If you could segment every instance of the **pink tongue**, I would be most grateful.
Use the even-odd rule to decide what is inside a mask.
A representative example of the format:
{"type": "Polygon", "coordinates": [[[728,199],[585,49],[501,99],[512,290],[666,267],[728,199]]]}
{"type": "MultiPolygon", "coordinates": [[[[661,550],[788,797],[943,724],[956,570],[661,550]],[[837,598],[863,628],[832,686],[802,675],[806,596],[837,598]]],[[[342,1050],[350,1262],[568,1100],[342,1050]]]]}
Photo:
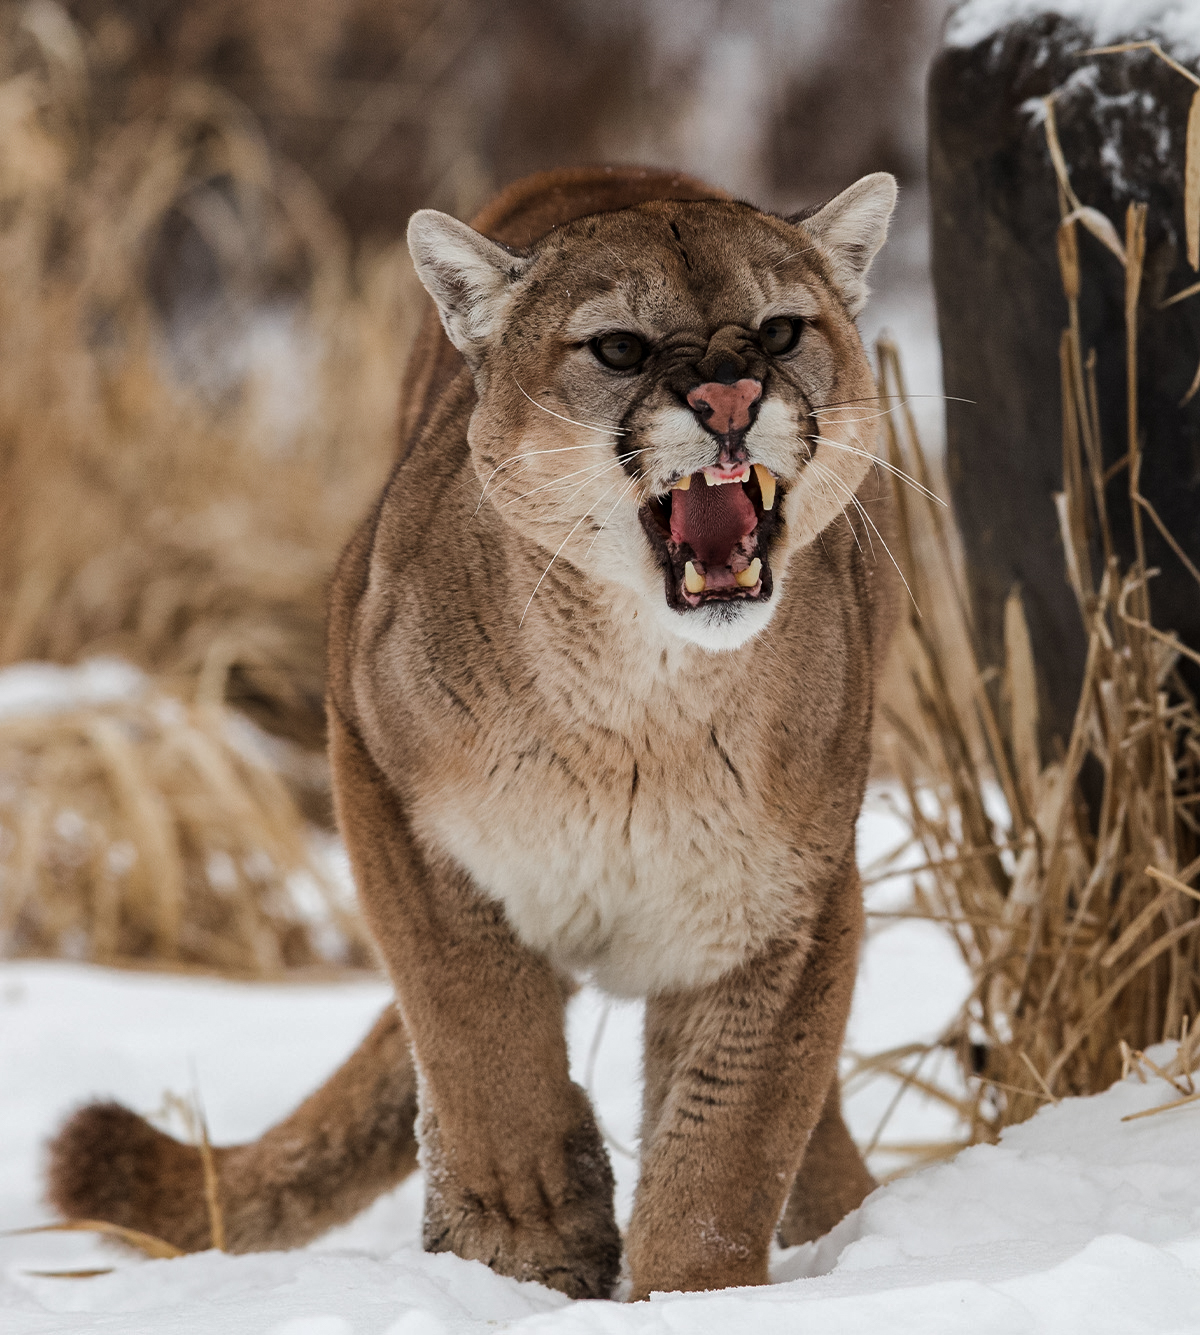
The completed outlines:
{"type": "Polygon", "coordinates": [[[710,487],[701,475],[696,475],[687,491],[675,490],[671,493],[671,536],[676,543],[687,543],[706,566],[728,566],[735,546],[756,527],[757,519],[753,505],[740,482],[710,487]]]}

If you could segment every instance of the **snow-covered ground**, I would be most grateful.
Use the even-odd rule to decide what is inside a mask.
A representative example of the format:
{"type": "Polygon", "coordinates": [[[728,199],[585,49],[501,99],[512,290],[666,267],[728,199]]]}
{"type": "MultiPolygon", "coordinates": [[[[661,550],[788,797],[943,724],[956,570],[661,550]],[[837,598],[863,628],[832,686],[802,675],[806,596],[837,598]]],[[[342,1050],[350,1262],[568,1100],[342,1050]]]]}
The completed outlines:
{"type": "MultiPolygon", "coordinates": [[[[862,1332],[1155,1332],[1200,1330],[1200,1103],[1128,1123],[1122,1117],[1178,1097],[1168,1084],[1131,1077],[1105,1094],[1048,1108],[995,1147],[981,1147],[880,1189],[825,1241],[775,1256],[772,1287],[707,1295],[660,1296],[647,1304],[571,1303],[557,1294],[497,1276],[479,1264],[420,1251],[421,1181],[414,1177],[352,1223],[299,1252],[237,1257],[211,1253],[169,1261],[148,1261],[114,1252],[88,1235],[42,1234],[0,1238],[0,1329],[7,1335],[64,1335],[68,1332],[219,1332],[223,1335],[451,1335],[512,1329],[558,1333],[862,1332]],[[47,1277],[36,1272],[109,1268],[111,1273],[85,1279],[47,1277]]],[[[66,1109],[91,1095],[112,1094],[149,1113],[163,1106],[165,1092],[200,1093],[216,1141],[252,1137],[301,1098],[351,1049],[388,997],[382,983],[273,986],[107,971],[65,962],[0,964],[0,1230],[46,1222],[39,1200],[40,1143],[66,1109]]],[[[873,919],[848,1043],[864,1053],[936,1034],[959,1005],[966,980],[952,943],[932,923],[873,919]]],[[[635,1175],[640,1015],[634,1004],[611,1006],[587,990],[573,1002],[568,1023],[576,1077],[589,1085],[611,1143],[620,1211],[627,1219],[635,1175]]],[[[883,1142],[945,1138],[954,1125],[935,1105],[901,1101],[883,1142]]],[[[849,1099],[849,1120],[860,1139],[869,1139],[895,1088],[882,1080],[849,1099]]],[[[899,826],[876,791],[861,829],[864,864],[894,842],[899,826]]],[[[903,882],[873,890],[871,904],[887,910],[902,900],[903,882]]]]}

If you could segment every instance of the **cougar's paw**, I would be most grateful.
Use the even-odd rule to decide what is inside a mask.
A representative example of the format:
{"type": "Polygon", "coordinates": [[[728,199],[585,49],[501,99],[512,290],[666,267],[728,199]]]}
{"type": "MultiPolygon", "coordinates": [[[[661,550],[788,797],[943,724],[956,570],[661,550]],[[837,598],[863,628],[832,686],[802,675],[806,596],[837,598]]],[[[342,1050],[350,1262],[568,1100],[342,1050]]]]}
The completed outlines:
{"type": "Polygon", "coordinates": [[[421,1140],[427,1182],[423,1243],[428,1252],[450,1251],[465,1259],[481,1260],[495,1271],[523,1281],[535,1281],[575,1298],[606,1298],[610,1295],[619,1273],[621,1245],[613,1208],[613,1178],[608,1156],[594,1124],[581,1126],[563,1142],[563,1156],[530,1161],[519,1181],[498,1170],[486,1184],[466,1184],[453,1169],[442,1149],[436,1125],[430,1118],[423,1126],[421,1140]]]}
{"type": "Polygon", "coordinates": [[[186,1251],[200,1251],[212,1245],[205,1198],[200,1153],[157,1130],[137,1114],[115,1102],[86,1105],[68,1119],[48,1145],[47,1202],[67,1219],[96,1219],[143,1231],[165,1240],[186,1251]]]}

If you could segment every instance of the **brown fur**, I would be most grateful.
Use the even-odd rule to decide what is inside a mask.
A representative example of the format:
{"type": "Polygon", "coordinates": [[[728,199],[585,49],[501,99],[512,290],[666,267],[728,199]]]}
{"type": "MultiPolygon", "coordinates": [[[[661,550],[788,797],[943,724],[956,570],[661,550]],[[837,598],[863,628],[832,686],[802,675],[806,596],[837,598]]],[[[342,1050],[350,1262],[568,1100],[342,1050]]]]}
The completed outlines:
{"type": "MultiPolygon", "coordinates": [[[[607,1157],[585,1094],[568,1078],[562,974],[591,970],[615,990],[647,995],[642,1173],[626,1247],[634,1294],[764,1282],[772,1232],[791,1244],[821,1234],[872,1186],[841,1119],[835,1077],[863,926],[853,833],[866,777],[874,680],[887,636],[892,591],[870,552],[886,519],[857,449],[872,444],[870,415],[827,406],[866,402],[874,389],[852,317],[865,295],[860,278],[881,238],[887,190],[872,177],[804,223],[770,218],[690,180],[643,172],[574,172],[536,177],[506,193],[476,224],[524,251],[509,256],[436,215],[414,221],[413,251],[459,351],[430,323],[411,367],[400,460],[378,506],[346,551],[331,595],[329,716],[338,813],[367,916],[392,977],[419,1078],[421,1157],[428,1181],[424,1243],[581,1297],[610,1293],[621,1258],[607,1157]],[[730,607],[670,610],[674,569],[656,564],[637,516],[679,476],[716,460],[718,447],[678,406],[688,377],[711,380],[731,356],[766,383],[763,411],[747,439],[781,481],[769,556],[775,592],[730,607]],[[575,326],[594,307],[619,329],[636,320],[672,348],[641,381],[600,371],[575,326]],[[764,362],[750,331],[762,303],[805,316],[803,341],[790,361],[764,362]],[[637,458],[621,472],[616,446],[637,458]]],[[[375,1034],[321,1092],[256,1145],[220,1152],[222,1190],[238,1247],[297,1245],[396,1180],[411,1157],[410,1065],[396,1027],[375,1034]]],[[[81,1111],[54,1143],[50,1197],[65,1214],[103,1214],[196,1247],[208,1241],[196,1156],[109,1106],[81,1111]]]]}
{"type": "MultiPolygon", "coordinates": [[[[384,1012],[352,1056],[325,1085],[255,1143],[213,1149],[228,1251],[239,1252],[300,1246],[354,1216],[380,1194],[408,1176],[416,1166],[416,1083],[404,1030],[393,1007],[384,1012]]],[[[50,1149],[48,1197],[51,1205],[67,1218],[97,1218],[149,1232],[186,1251],[207,1250],[212,1244],[200,1151],[156,1130],[147,1121],[114,1102],[80,1108],[58,1132],[50,1149]]]]}

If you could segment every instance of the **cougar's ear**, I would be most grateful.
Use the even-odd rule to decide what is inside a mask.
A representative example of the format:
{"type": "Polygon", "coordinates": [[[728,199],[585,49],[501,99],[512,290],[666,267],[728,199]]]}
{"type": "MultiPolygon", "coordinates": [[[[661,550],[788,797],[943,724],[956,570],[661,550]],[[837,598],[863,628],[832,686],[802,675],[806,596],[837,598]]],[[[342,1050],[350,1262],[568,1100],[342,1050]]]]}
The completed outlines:
{"type": "Polygon", "coordinates": [[[510,252],[453,217],[429,208],[416,211],[410,220],[407,233],[408,246],[418,277],[437,305],[443,326],[451,341],[473,366],[477,363],[484,343],[499,326],[511,286],[528,267],[529,261],[510,252]]]}
{"type": "Polygon", "coordinates": [[[830,263],[830,276],[842,295],[851,314],[856,316],[865,304],[868,292],[865,277],[874,258],[885,241],[889,223],[897,199],[897,185],[894,177],[885,171],[863,177],[811,215],[799,215],[791,220],[816,241],[830,263]]]}

